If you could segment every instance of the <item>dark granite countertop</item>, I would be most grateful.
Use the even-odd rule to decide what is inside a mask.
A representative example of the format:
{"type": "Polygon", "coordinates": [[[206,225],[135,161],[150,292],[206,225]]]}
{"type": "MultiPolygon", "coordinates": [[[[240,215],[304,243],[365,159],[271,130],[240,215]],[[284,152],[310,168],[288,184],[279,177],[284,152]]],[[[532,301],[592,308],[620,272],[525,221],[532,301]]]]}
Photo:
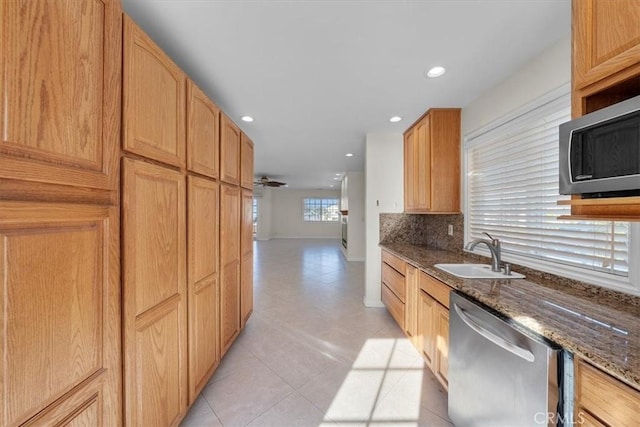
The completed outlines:
{"type": "MultiPolygon", "coordinates": [[[[439,270],[433,264],[442,263],[489,263],[469,256],[422,246],[402,243],[381,243],[380,247],[396,255],[452,287],[470,296],[511,319],[518,324],[552,341],[614,376],[640,389],[640,298],[594,286],[565,283],[562,279],[531,275],[526,270],[527,278],[506,280],[478,279],[461,279],[439,270]]],[[[522,271],[515,267],[513,271],[522,271]]]]}

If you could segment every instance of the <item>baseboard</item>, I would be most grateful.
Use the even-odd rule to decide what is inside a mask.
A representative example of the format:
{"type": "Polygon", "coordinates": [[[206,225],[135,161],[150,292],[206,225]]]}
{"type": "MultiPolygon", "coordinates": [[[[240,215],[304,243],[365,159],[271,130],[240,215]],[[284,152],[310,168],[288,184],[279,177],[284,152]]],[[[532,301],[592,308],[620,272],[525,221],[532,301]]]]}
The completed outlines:
{"type": "Polygon", "coordinates": [[[363,301],[365,306],[369,308],[385,308],[385,306],[380,299],[367,300],[365,297],[364,301],[363,301]]]}

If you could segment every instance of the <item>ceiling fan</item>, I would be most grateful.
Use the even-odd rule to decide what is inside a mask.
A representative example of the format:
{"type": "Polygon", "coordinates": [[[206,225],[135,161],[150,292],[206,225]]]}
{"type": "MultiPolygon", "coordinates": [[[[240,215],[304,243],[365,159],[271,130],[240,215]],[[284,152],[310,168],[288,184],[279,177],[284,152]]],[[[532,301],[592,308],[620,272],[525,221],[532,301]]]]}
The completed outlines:
{"type": "Polygon", "coordinates": [[[254,182],[254,185],[261,185],[264,187],[276,187],[285,186],[286,184],[285,182],[281,182],[273,180],[270,180],[268,177],[264,176],[258,180],[254,182]]]}

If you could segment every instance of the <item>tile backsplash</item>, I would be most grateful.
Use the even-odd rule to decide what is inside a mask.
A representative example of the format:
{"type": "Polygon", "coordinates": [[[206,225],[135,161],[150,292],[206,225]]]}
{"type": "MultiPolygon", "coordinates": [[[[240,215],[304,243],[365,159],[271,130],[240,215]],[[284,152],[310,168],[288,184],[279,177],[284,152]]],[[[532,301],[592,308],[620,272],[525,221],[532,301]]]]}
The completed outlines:
{"type": "Polygon", "coordinates": [[[461,253],[463,249],[463,243],[464,223],[462,214],[436,215],[396,213],[380,213],[380,243],[406,243],[427,246],[431,248],[444,250],[457,253],[461,253]],[[448,235],[448,225],[453,225],[453,236],[448,235]]]}

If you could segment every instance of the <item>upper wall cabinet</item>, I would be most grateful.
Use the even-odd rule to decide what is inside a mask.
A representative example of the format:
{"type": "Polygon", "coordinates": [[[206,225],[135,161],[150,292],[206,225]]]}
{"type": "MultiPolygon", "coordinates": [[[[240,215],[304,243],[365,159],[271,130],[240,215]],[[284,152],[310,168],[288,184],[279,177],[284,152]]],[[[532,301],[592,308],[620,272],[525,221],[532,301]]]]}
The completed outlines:
{"type": "Polygon", "coordinates": [[[240,185],[246,189],[253,190],[253,178],[254,146],[252,141],[243,133],[241,133],[241,163],[240,170],[241,176],[240,185]]]}
{"type": "Polygon", "coordinates": [[[76,0],[72,1],[3,1],[0,10],[0,47],[3,65],[0,71],[0,136],[0,178],[105,189],[115,189],[117,182],[117,156],[120,132],[121,74],[121,12],[119,0],[76,0]]]}
{"type": "Polygon", "coordinates": [[[124,131],[123,147],[126,151],[176,166],[185,166],[186,90],[186,76],[175,63],[129,18],[125,15],[124,22],[123,103],[124,107],[123,121],[124,131]]]}
{"type": "Polygon", "coordinates": [[[591,0],[573,0],[573,80],[575,89],[579,89],[617,73],[626,68],[640,63],[640,0],[619,0],[613,1],[591,0]]]}
{"type": "Polygon", "coordinates": [[[404,189],[405,212],[412,213],[459,213],[460,176],[460,109],[430,109],[409,129],[405,132],[404,147],[404,189]]]}
{"type": "MultiPolygon", "coordinates": [[[[574,0],[572,6],[572,116],[576,118],[636,96],[640,95],[640,0],[574,0]]],[[[558,202],[571,205],[571,216],[561,217],[567,219],[591,219],[633,221],[640,220],[640,197],[602,198],[583,199],[576,195],[571,200],[558,202]]]]}
{"type": "Polygon", "coordinates": [[[223,113],[221,114],[220,153],[221,158],[220,171],[220,179],[224,182],[235,185],[240,185],[240,155],[241,133],[240,129],[223,113]]]}
{"type": "Polygon", "coordinates": [[[219,158],[219,136],[220,110],[190,79],[188,82],[188,101],[187,114],[188,118],[187,133],[187,168],[191,171],[205,175],[214,178],[218,178],[219,158]]]}

